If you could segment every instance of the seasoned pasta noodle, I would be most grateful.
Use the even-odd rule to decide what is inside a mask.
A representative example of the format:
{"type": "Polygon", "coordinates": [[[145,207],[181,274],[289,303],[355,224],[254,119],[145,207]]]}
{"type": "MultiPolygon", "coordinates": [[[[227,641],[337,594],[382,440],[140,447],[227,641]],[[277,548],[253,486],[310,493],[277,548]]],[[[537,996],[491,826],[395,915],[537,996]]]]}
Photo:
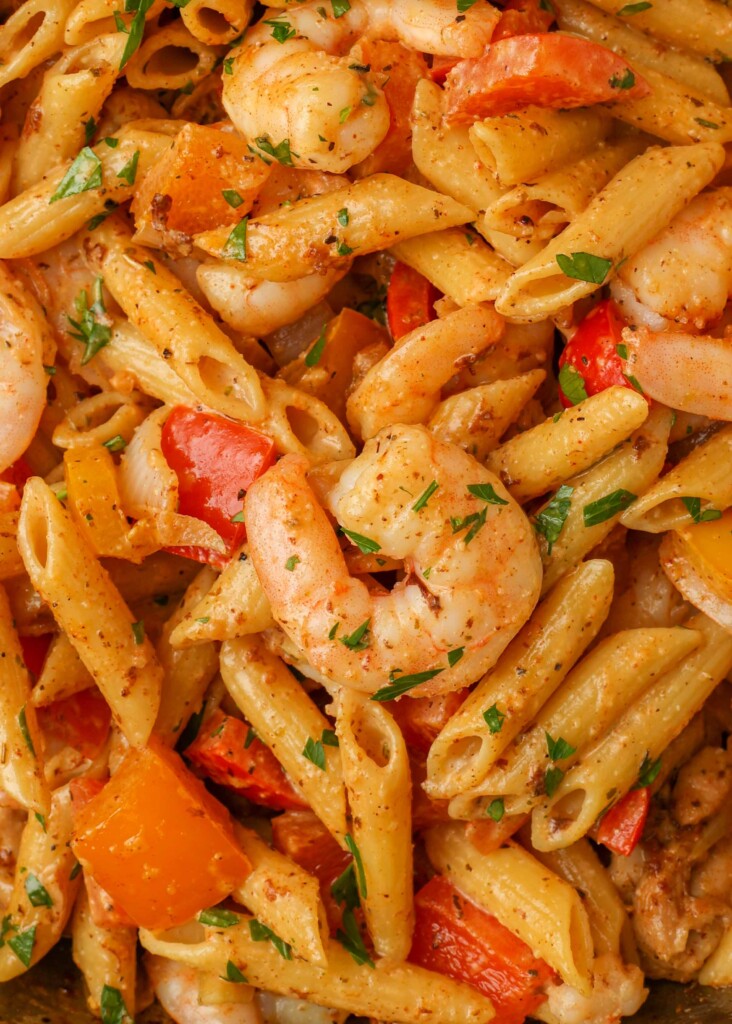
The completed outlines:
{"type": "Polygon", "coordinates": [[[11,0],[0,31],[0,984],[22,977],[65,935],[84,984],[90,1020],[132,1024],[155,998],[175,1024],[343,1024],[349,1015],[397,1024],[617,1024],[644,1004],[648,977],[732,987],[732,105],[732,7],[719,0],[632,4],[544,0],[127,0],[11,0]]]}

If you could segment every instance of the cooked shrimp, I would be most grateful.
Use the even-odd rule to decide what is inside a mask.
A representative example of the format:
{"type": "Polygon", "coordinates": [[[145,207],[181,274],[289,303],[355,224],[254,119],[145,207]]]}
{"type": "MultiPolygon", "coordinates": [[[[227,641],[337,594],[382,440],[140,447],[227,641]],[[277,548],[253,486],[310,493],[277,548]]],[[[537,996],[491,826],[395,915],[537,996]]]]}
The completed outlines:
{"type": "Polygon", "coordinates": [[[477,57],[484,51],[501,14],[483,0],[461,14],[452,0],[432,0],[426,3],[415,0],[354,0],[346,12],[337,16],[315,0],[272,17],[272,11],[249,32],[237,53],[231,75],[224,75],[223,104],[236,127],[251,140],[263,139],[270,147],[289,141],[289,155],[295,166],[342,172],[366,158],[386,136],[391,118],[379,78],[348,55],[349,48],[366,32],[376,38],[397,41],[419,51],[446,56],[477,57]],[[274,36],[276,20],[288,27],[274,36]],[[284,30],[293,34],[279,42],[284,30]]]}
{"type": "Polygon", "coordinates": [[[335,533],[306,478],[307,463],[299,457],[285,457],[254,484],[247,494],[245,512],[251,556],[276,620],[315,671],[335,682],[370,692],[406,676],[425,673],[418,695],[452,690],[473,682],[493,664],[532,611],[542,582],[537,545],[527,519],[497,478],[458,447],[436,440],[424,427],[399,425],[382,430],[343,471],[327,497],[329,509],[356,544],[404,561],[406,576],[391,592],[370,590],[365,581],[350,576],[335,533]]]}
{"type": "Polygon", "coordinates": [[[165,958],[148,954],[145,958],[145,965],[156,996],[164,1009],[177,1024],[263,1024],[256,1002],[225,1002],[207,1006],[198,1002],[199,972],[195,969],[165,958]]]}
{"type": "Polygon", "coordinates": [[[47,377],[43,368],[44,337],[47,332],[41,311],[34,299],[23,288],[4,263],[0,263],[0,421],[4,425],[0,434],[0,472],[4,471],[24,453],[36,432],[46,401],[47,377]]]}
{"type": "Polygon", "coordinates": [[[613,297],[631,322],[659,331],[679,323],[692,331],[701,331],[721,316],[732,293],[732,187],[724,187],[698,196],[653,240],[622,266],[611,286],[613,297]]]}
{"type": "Polygon", "coordinates": [[[585,996],[566,983],[549,988],[546,1008],[554,1024],[614,1024],[623,1017],[634,1015],[644,1002],[648,993],[643,984],[643,973],[636,965],[623,963],[617,954],[607,953],[596,958],[592,966],[592,994],[585,996]]]}

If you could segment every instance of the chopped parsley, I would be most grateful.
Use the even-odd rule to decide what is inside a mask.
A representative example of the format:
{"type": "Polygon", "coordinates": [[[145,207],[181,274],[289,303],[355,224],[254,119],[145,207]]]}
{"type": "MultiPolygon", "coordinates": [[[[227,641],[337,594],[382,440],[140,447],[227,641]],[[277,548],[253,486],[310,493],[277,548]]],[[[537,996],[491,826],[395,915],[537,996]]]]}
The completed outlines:
{"type": "Polygon", "coordinates": [[[613,88],[621,90],[627,90],[633,87],[636,81],[633,73],[630,68],[627,68],[622,76],[615,74],[608,80],[609,85],[613,88]]]}
{"type": "Polygon", "coordinates": [[[233,208],[237,208],[243,204],[244,200],[240,194],[235,189],[226,189],[222,191],[222,195],[225,201],[233,208]]]}
{"type": "Polygon", "coordinates": [[[22,932],[7,940],[7,944],[12,951],[25,967],[29,967],[31,963],[35,943],[36,931],[36,924],[22,932]]]}
{"type": "Polygon", "coordinates": [[[395,669],[389,674],[390,685],[383,687],[376,692],[370,699],[379,702],[389,701],[432,679],[445,670],[439,669],[428,670],[418,673],[396,676],[400,669],[395,669]]]}
{"type": "Polygon", "coordinates": [[[248,980],[242,972],[231,960],[227,960],[225,975],[222,976],[222,980],[232,983],[241,983],[248,984],[248,980]]]}
{"type": "Polygon", "coordinates": [[[36,754],[33,742],[28,726],[26,714],[26,705],[24,704],[17,716],[19,727],[25,743],[29,751],[34,758],[36,754]]]}
{"type": "Polygon", "coordinates": [[[644,788],[650,786],[655,781],[659,774],[662,764],[661,756],[652,762],[648,753],[645,756],[640,768],[638,778],[633,788],[638,789],[644,788]]]}
{"type": "Polygon", "coordinates": [[[136,177],[140,154],[140,150],[136,150],[132,157],[124,167],[117,173],[116,177],[126,181],[131,186],[135,184],[136,177]]]}
{"type": "Polygon", "coordinates": [[[483,712],[483,717],[491,733],[494,734],[500,733],[507,715],[500,711],[495,703],[483,712]]]}
{"type": "Polygon", "coordinates": [[[486,523],[487,511],[487,505],[479,512],[469,514],[463,518],[455,517],[450,517],[450,522],[453,534],[466,530],[469,530],[463,539],[466,546],[470,543],[486,523]]]}
{"type": "Polygon", "coordinates": [[[251,937],[255,942],[267,941],[271,941],[275,948],[283,959],[292,960],[292,953],[291,946],[274,933],[271,929],[256,919],[249,920],[249,928],[251,937]]]}
{"type": "Polygon", "coordinates": [[[230,911],[221,908],[213,907],[200,912],[198,916],[198,921],[204,925],[220,928],[226,928],[235,926],[240,923],[240,919],[239,915],[230,911]]]}
{"type": "Polygon", "coordinates": [[[356,628],[352,634],[338,638],[342,644],[355,652],[359,652],[368,648],[370,644],[369,630],[371,619],[369,618],[356,628]]]}
{"type": "Polygon", "coordinates": [[[544,788],[547,796],[552,797],[560,785],[565,773],[561,768],[554,766],[546,770],[544,781],[544,788]]]}
{"type": "Polygon", "coordinates": [[[102,1024],[133,1024],[133,1020],[127,1009],[120,991],[116,988],[105,984],[102,989],[100,1000],[100,1009],[102,1024]]]}
{"type": "Polygon", "coordinates": [[[480,484],[471,484],[466,487],[470,494],[490,504],[504,505],[508,505],[508,501],[501,498],[495,491],[493,487],[490,483],[484,483],[480,484]]]}
{"type": "Polygon", "coordinates": [[[322,771],[326,771],[326,760],[325,753],[322,742],[308,737],[303,750],[302,755],[322,771]]]}
{"type": "Polygon", "coordinates": [[[412,507],[412,511],[417,512],[426,506],[431,496],[437,491],[439,484],[434,479],[432,481],[418,499],[412,507]]]}
{"type": "Polygon", "coordinates": [[[461,660],[464,655],[464,647],[460,647],[447,652],[447,658],[449,667],[453,667],[461,660]]]}
{"type": "Polygon", "coordinates": [[[136,11],[128,30],[121,21],[116,19],[118,30],[128,33],[128,39],[118,68],[122,70],[141,44],[144,32],[146,14],[153,4],[154,0],[126,0],[125,7],[126,11],[136,11]]]}
{"type": "Polygon", "coordinates": [[[550,759],[554,762],[564,760],[576,752],[576,748],[571,745],[564,739],[561,736],[555,740],[548,732],[545,732],[548,754],[550,759]]]}
{"type": "Polygon", "coordinates": [[[255,142],[259,149],[276,160],[282,165],[292,167],[294,166],[291,152],[289,139],[285,139],[275,146],[269,138],[269,136],[264,136],[256,137],[255,142]]]}
{"type": "Polygon", "coordinates": [[[583,507],[583,518],[585,527],[591,527],[602,523],[631,506],[638,499],[636,495],[624,489],[618,489],[583,507]]]}
{"type": "Polygon", "coordinates": [[[350,4],[349,0],[331,0],[331,5],[334,17],[337,19],[346,14],[350,9],[350,4]]]}
{"type": "Polygon", "coordinates": [[[229,235],[222,250],[222,255],[224,258],[235,259],[241,261],[246,261],[247,257],[246,250],[247,232],[248,218],[246,215],[234,228],[229,235]]]}
{"type": "Polygon", "coordinates": [[[122,435],[118,434],[103,443],[103,446],[111,452],[117,452],[123,450],[126,446],[126,442],[122,435]]]}
{"type": "Polygon", "coordinates": [[[321,737],[321,741],[324,746],[339,747],[339,741],[335,731],[328,729],[324,729],[321,737]]]}
{"type": "Polygon", "coordinates": [[[53,900],[47,890],[33,873],[29,873],[24,880],[24,887],[29,900],[33,907],[38,907],[42,906],[50,908],[53,907],[53,900]]]}
{"type": "Polygon", "coordinates": [[[304,358],[305,365],[308,367],[313,367],[317,365],[322,357],[326,344],[326,325],[324,324],[321,333],[306,354],[304,358]]]}
{"type": "Polygon", "coordinates": [[[281,44],[283,44],[296,35],[296,31],[288,21],[281,21],[276,18],[273,19],[264,19],[263,23],[272,26],[272,32],[271,34],[274,39],[281,44]]]}
{"type": "Polygon", "coordinates": [[[99,275],[95,280],[92,293],[93,301],[89,307],[86,289],[82,290],[75,300],[75,306],[79,319],[72,319],[67,313],[67,318],[74,330],[69,332],[70,336],[85,344],[85,349],[81,359],[81,366],[85,365],[111,340],[111,328],[98,319],[106,314],[106,308],[103,299],[102,285],[103,279],[99,275]]]}
{"type": "Polygon", "coordinates": [[[144,621],[140,620],[131,624],[131,629],[133,634],[135,645],[142,645],[144,641],[145,631],[144,621]]]}
{"type": "Polygon", "coordinates": [[[353,911],[344,911],[342,918],[342,928],[337,931],[336,939],[351,956],[358,965],[366,965],[374,969],[375,965],[366,948],[355,918],[353,911]]]}
{"type": "Polygon", "coordinates": [[[558,377],[558,382],[562,393],[572,405],[576,405],[588,397],[585,387],[585,382],[578,370],[569,363],[565,363],[560,369],[558,377]]]}
{"type": "Polygon", "coordinates": [[[650,2],[639,2],[635,3],[627,4],[617,11],[617,16],[629,16],[637,14],[649,9],[654,5],[650,2]]]}
{"type": "Polygon", "coordinates": [[[701,499],[698,497],[682,497],[681,500],[695,524],[716,520],[722,517],[722,511],[711,508],[701,511],[701,499]]]}
{"type": "Polygon", "coordinates": [[[285,565],[286,570],[290,571],[294,571],[296,565],[300,562],[300,558],[296,555],[292,555],[286,560],[285,565]]]}
{"type": "Polygon", "coordinates": [[[366,537],[348,529],[341,527],[341,531],[359,548],[361,552],[365,554],[376,553],[381,550],[381,545],[374,541],[366,537]]]}
{"type": "Polygon", "coordinates": [[[557,254],[556,261],[564,275],[572,279],[580,280],[599,285],[603,284],[612,267],[612,260],[600,257],[584,252],[575,252],[570,255],[562,254],[557,254]]]}
{"type": "Polygon", "coordinates": [[[504,816],[505,812],[504,802],[503,798],[495,798],[488,806],[485,813],[496,823],[500,822],[504,816]]]}
{"type": "Polygon", "coordinates": [[[544,509],[537,514],[534,521],[534,528],[536,532],[544,537],[547,543],[547,554],[551,555],[554,544],[558,539],[563,529],[571,509],[571,497],[575,488],[568,485],[562,485],[544,509]]]}
{"type": "Polygon", "coordinates": [[[53,194],[49,200],[49,204],[61,199],[102,187],[102,164],[94,151],[86,145],[74,160],[53,194]]]}
{"type": "Polygon", "coordinates": [[[337,219],[339,224],[344,227],[348,226],[349,222],[349,215],[348,210],[345,206],[338,211],[337,215],[337,219]]]}

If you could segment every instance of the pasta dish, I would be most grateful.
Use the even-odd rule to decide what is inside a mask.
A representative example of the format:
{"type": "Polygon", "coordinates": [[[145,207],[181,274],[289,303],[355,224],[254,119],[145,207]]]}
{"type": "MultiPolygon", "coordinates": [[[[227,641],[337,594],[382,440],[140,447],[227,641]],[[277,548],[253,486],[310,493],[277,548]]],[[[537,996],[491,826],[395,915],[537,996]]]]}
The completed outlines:
{"type": "Polygon", "coordinates": [[[351,1015],[389,1024],[612,1024],[639,1011],[651,978],[732,987],[732,103],[732,9],[726,0],[267,0],[2,0],[0,49],[0,983],[22,976],[65,940],[84,983],[91,1020],[129,1024],[157,1000],[177,1024],[342,1024],[351,1015]]]}

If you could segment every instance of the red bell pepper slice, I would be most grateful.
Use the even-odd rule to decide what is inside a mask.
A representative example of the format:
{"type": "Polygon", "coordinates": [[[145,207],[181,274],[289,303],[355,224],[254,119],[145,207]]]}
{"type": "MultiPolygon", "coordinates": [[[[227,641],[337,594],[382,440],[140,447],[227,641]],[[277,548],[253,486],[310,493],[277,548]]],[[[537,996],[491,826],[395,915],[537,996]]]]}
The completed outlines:
{"type": "MultiPolygon", "coordinates": [[[[177,406],[171,411],[162,429],[161,447],[164,457],[177,476],[179,488],[179,513],[203,520],[214,529],[226,543],[229,556],[243,543],[246,533],[242,518],[243,498],[250,485],[275,462],[275,445],[271,438],[249,427],[214,414],[177,406]]],[[[211,553],[201,549],[182,547],[169,550],[202,561],[212,561],[211,553]]]]}
{"type": "Polygon", "coordinates": [[[400,728],[409,749],[427,753],[435,739],[453,715],[457,712],[468,695],[468,690],[464,689],[431,697],[413,698],[406,697],[393,703],[390,709],[400,728]]]}
{"type": "Polygon", "coordinates": [[[445,91],[447,120],[453,123],[466,122],[512,112],[532,104],[542,107],[567,109],[599,103],[640,98],[650,94],[650,87],[640,76],[632,71],[625,60],[605,47],[585,39],[553,33],[532,33],[508,37],[491,44],[487,53],[479,59],[462,61],[447,75],[445,91]]]}
{"type": "Polygon", "coordinates": [[[36,636],[20,636],[19,639],[25,665],[29,672],[37,679],[40,675],[51,643],[53,639],[53,634],[49,633],[36,636]]]}
{"type": "Polygon", "coordinates": [[[273,846],[318,879],[331,933],[335,934],[342,922],[342,908],[333,897],[330,886],[348,868],[352,861],[351,855],[342,849],[327,829],[312,811],[288,811],[272,820],[273,846]]]}
{"type": "Polygon", "coordinates": [[[38,723],[44,737],[46,756],[52,756],[67,746],[79,751],[85,759],[93,760],[101,750],[109,733],[111,714],[109,707],[101,694],[94,686],[81,692],[38,709],[37,713],[38,723]]]}
{"type": "Polygon", "coordinates": [[[554,22],[555,16],[551,9],[542,6],[541,0],[510,0],[504,6],[503,12],[493,34],[491,41],[492,45],[501,39],[513,36],[546,32],[554,22]]]}
{"type": "Polygon", "coordinates": [[[395,342],[415,329],[425,325],[435,318],[434,303],[440,296],[439,292],[426,278],[405,264],[397,262],[392,273],[387,293],[387,318],[390,331],[395,342]]]}
{"type": "Polygon", "coordinates": [[[266,745],[259,740],[247,724],[241,720],[217,711],[204,723],[195,740],[184,752],[187,759],[216,783],[238,791],[254,802],[276,809],[307,808],[308,804],[293,788],[279,762],[266,745]]]}
{"type": "Polygon", "coordinates": [[[408,959],[412,962],[473,986],[491,999],[495,1007],[499,1024],[521,1024],[545,999],[544,988],[555,976],[545,961],[534,956],[530,948],[490,914],[470,901],[443,876],[435,876],[415,896],[416,920],[413,945],[408,959]]]}
{"type": "Polygon", "coordinates": [[[646,786],[629,792],[608,811],[601,820],[597,833],[597,841],[616,853],[626,857],[631,854],[642,837],[650,807],[650,789],[646,786]]]}
{"type": "Polygon", "coordinates": [[[443,84],[447,75],[460,61],[460,57],[453,57],[433,56],[429,70],[429,76],[431,80],[441,85],[443,84]]]}
{"type": "MultiPolygon", "coordinates": [[[[597,304],[581,322],[559,358],[560,380],[562,367],[569,366],[582,378],[585,394],[589,397],[613,386],[634,387],[624,372],[624,347],[622,341],[622,331],[625,324],[612,300],[604,300],[597,304]]],[[[559,387],[559,398],[565,409],[575,404],[559,387]]]]}

